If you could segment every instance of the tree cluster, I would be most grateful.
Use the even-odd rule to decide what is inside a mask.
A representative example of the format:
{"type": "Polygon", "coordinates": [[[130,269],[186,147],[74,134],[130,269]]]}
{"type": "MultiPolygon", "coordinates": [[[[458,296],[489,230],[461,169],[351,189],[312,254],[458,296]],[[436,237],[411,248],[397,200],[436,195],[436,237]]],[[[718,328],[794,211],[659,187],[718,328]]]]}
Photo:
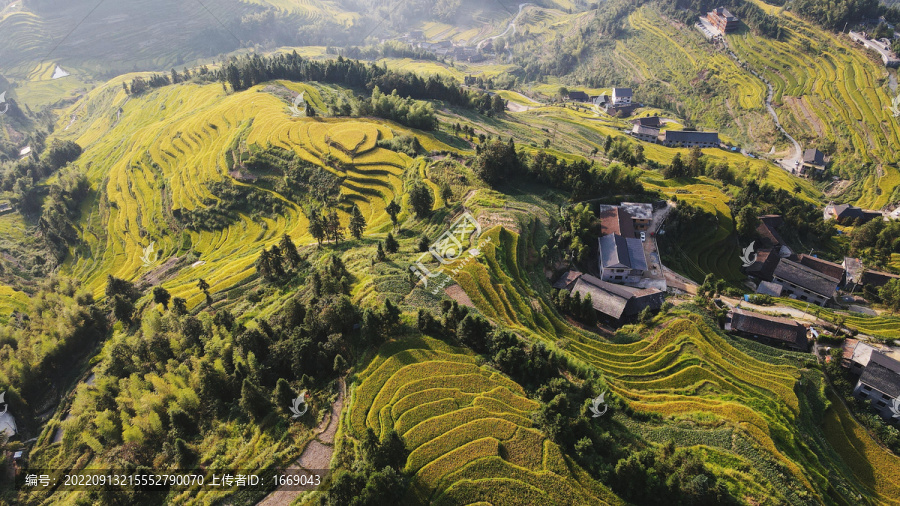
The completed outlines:
{"type": "Polygon", "coordinates": [[[399,97],[423,100],[440,100],[459,107],[475,108],[475,102],[483,93],[466,90],[450,78],[435,76],[424,78],[412,73],[399,73],[374,64],[367,65],[359,61],[346,59],[340,56],[336,59],[321,61],[306,59],[294,52],[266,57],[256,54],[232,61],[215,75],[218,79],[228,83],[236,91],[244,90],[261,83],[276,79],[285,79],[295,81],[315,81],[373,91],[376,87],[389,93],[396,91],[399,97]]]}
{"type": "Polygon", "coordinates": [[[557,309],[561,312],[570,315],[576,319],[589,326],[597,325],[597,314],[594,308],[591,293],[587,293],[583,299],[579,292],[575,292],[574,296],[567,290],[558,290],[554,289],[551,293],[551,297],[557,309]]]}
{"type": "Polygon", "coordinates": [[[579,160],[570,162],[556,157],[543,151],[537,151],[526,164],[528,174],[539,182],[570,193],[573,201],[605,195],[643,194],[643,187],[639,180],[638,174],[628,170],[617,164],[612,164],[605,170],[583,160],[579,160]]]}
{"type": "Polygon", "coordinates": [[[284,202],[272,193],[252,186],[235,184],[232,179],[226,178],[221,180],[208,183],[207,187],[214,197],[204,199],[201,206],[191,209],[173,209],[173,216],[185,227],[192,230],[222,230],[238,220],[241,214],[273,218],[281,214],[284,210],[284,202]]]}
{"type": "Polygon", "coordinates": [[[362,100],[358,105],[358,112],[360,116],[375,116],[391,120],[410,127],[428,131],[433,130],[438,127],[438,120],[434,110],[430,103],[401,97],[395,88],[390,94],[385,94],[376,86],[372,91],[371,97],[367,100],[362,100]]]}

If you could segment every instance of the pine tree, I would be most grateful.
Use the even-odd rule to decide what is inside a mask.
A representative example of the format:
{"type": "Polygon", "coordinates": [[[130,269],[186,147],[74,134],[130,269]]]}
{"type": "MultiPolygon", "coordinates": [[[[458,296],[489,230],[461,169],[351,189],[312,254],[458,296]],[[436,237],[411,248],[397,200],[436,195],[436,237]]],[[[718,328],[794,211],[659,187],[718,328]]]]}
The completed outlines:
{"type": "Polygon", "coordinates": [[[266,280],[270,280],[273,278],[274,274],[271,263],[271,256],[268,250],[265,247],[260,253],[255,264],[256,269],[259,276],[266,280]]]}
{"type": "Polygon", "coordinates": [[[397,252],[399,248],[399,244],[391,233],[389,232],[384,242],[384,248],[387,253],[392,254],[397,252]]]}
{"type": "Polygon", "coordinates": [[[385,210],[389,215],[393,225],[395,229],[398,224],[398,216],[402,208],[393,200],[386,206],[385,210]]]}
{"type": "Polygon", "coordinates": [[[288,266],[291,270],[297,269],[300,265],[302,261],[295,244],[292,239],[288,234],[284,234],[281,239],[279,245],[285,261],[288,266]]]}
{"type": "Polygon", "coordinates": [[[375,260],[378,262],[382,262],[386,260],[386,256],[381,242],[379,242],[377,246],[376,255],[375,260]]]}
{"type": "Polygon", "coordinates": [[[172,299],[172,311],[176,316],[180,316],[187,315],[188,311],[186,303],[186,299],[180,297],[176,297],[172,299]]]}
{"type": "Polygon", "coordinates": [[[316,239],[318,244],[321,245],[323,240],[326,236],[326,229],[324,220],[318,210],[313,209],[308,212],[309,230],[310,234],[316,239]]]}
{"type": "Polygon", "coordinates": [[[273,400],[278,410],[286,414],[291,414],[290,408],[293,406],[293,401],[296,395],[293,389],[291,388],[289,383],[283,378],[279,378],[277,382],[273,400]]]}
{"type": "Polygon", "coordinates": [[[354,203],[351,213],[349,224],[349,229],[352,236],[356,239],[360,239],[367,225],[366,221],[357,205],[354,203]]]}
{"type": "Polygon", "coordinates": [[[165,310],[168,310],[168,306],[171,299],[170,293],[164,288],[159,286],[153,288],[153,294],[154,302],[158,304],[162,304],[165,310]]]}
{"type": "Polygon", "coordinates": [[[262,418],[269,412],[270,406],[266,398],[255,384],[248,378],[244,378],[241,389],[241,395],[239,403],[242,410],[254,420],[258,420],[262,418]]]}
{"type": "Polygon", "coordinates": [[[285,275],[284,264],[284,258],[281,250],[277,245],[273,245],[270,251],[271,263],[272,268],[275,277],[280,278],[285,275]]]}
{"type": "Polygon", "coordinates": [[[338,215],[336,211],[332,210],[328,214],[325,221],[326,235],[335,242],[340,242],[344,236],[344,231],[338,215]]]}

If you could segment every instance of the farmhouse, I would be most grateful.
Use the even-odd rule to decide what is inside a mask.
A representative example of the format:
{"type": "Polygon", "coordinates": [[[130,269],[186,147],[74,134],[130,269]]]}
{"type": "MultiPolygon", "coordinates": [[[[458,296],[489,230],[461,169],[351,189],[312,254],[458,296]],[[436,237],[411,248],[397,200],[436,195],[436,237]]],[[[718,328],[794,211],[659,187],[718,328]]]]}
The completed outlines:
{"type": "Polygon", "coordinates": [[[599,268],[602,280],[616,283],[637,284],[647,269],[647,264],[641,240],[633,237],[626,237],[616,234],[607,234],[599,238],[599,268]]]}
{"type": "Polygon", "coordinates": [[[582,102],[589,102],[590,98],[585,92],[581,91],[569,91],[568,96],[569,100],[573,101],[582,102]]]}
{"type": "Polygon", "coordinates": [[[799,257],[799,263],[814,270],[832,278],[838,279],[841,285],[843,285],[845,281],[845,270],[842,265],[805,254],[801,254],[799,257]]]}
{"type": "Polygon", "coordinates": [[[654,127],[635,124],[632,129],[631,135],[639,140],[647,142],[658,143],[659,141],[659,137],[660,129],[654,127]]]}
{"type": "Polygon", "coordinates": [[[783,239],[778,230],[783,221],[782,217],[778,215],[765,215],[759,217],[760,223],[756,230],[761,239],[759,243],[760,247],[764,249],[769,249],[776,253],[778,257],[790,257],[793,253],[783,239]]]}
{"type": "Polygon", "coordinates": [[[652,220],[652,204],[646,203],[640,203],[622,202],[620,207],[626,211],[632,220],[634,230],[640,232],[648,229],[652,220]]]}
{"type": "MultiPolygon", "coordinates": [[[[778,264],[780,259],[779,255],[771,249],[765,249],[757,251],[754,263],[745,268],[746,273],[766,282],[772,280],[774,271],[778,264]]],[[[780,287],[779,289],[779,296],[780,294],[780,287]]]]}
{"type": "Polygon", "coordinates": [[[862,275],[861,284],[871,286],[875,288],[881,288],[893,279],[900,279],[900,276],[890,273],[868,269],[866,269],[862,275]]]}
{"type": "Polygon", "coordinates": [[[824,307],[834,296],[840,283],[838,279],[828,276],[806,266],[782,257],[773,273],[773,281],[782,285],[782,294],[798,300],[807,301],[824,307]]]}
{"type": "Polygon", "coordinates": [[[3,392],[0,396],[0,436],[4,435],[8,438],[18,434],[16,422],[12,414],[7,411],[9,406],[5,399],[6,392],[3,392]]]}
{"type": "Polygon", "coordinates": [[[729,317],[725,324],[725,330],[747,337],[755,339],[770,345],[782,345],[792,349],[804,352],[808,351],[807,328],[795,321],[790,319],[770,316],[735,308],[730,312],[729,317]]]}
{"type": "Polygon", "coordinates": [[[633,121],[634,124],[642,126],[655,128],[659,129],[662,125],[662,122],[660,116],[648,116],[646,117],[638,118],[633,121]]]}
{"type": "Polygon", "coordinates": [[[625,237],[635,237],[635,230],[632,218],[626,210],[617,206],[599,206],[599,211],[597,216],[600,220],[601,228],[601,235],[616,234],[625,237]]]}
{"type": "Polygon", "coordinates": [[[611,101],[614,106],[632,105],[633,92],[631,88],[613,88],[611,95],[611,101]]]}
{"type": "MultiPolygon", "coordinates": [[[[872,409],[876,411],[886,422],[896,425],[900,424],[900,363],[877,350],[869,349],[860,353],[859,362],[855,361],[856,352],[850,360],[850,369],[859,373],[860,377],[854,389],[853,394],[857,399],[870,401],[872,409]],[[860,373],[857,364],[861,365],[862,369],[860,373]],[[868,360],[864,356],[868,354],[868,360]]],[[[860,348],[862,342],[855,347],[860,348]]]]}
{"type": "Polygon", "coordinates": [[[666,130],[662,136],[662,144],[669,147],[690,147],[711,148],[720,146],[720,141],[717,132],[705,132],[680,130],[666,130]]]}
{"type": "Polygon", "coordinates": [[[711,25],[712,25],[723,34],[735,31],[739,25],[739,19],[724,7],[718,7],[707,14],[707,19],[711,25]]]}
{"type": "Polygon", "coordinates": [[[826,169],[825,154],[818,150],[810,148],[804,151],[802,158],[802,164],[800,170],[800,175],[808,175],[813,173],[820,174],[826,169]]]}
{"type": "Polygon", "coordinates": [[[824,211],[824,220],[827,221],[833,219],[838,223],[844,225],[851,225],[855,223],[863,224],[874,219],[883,218],[883,214],[880,211],[866,210],[847,204],[842,204],[836,205],[829,202],[824,211]]]}
{"type": "Polygon", "coordinates": [[[588,274],[582,274],[577,277],[571,293],[579,293],[582,299],[589,293],[591,297],[591,301],[594,308],[603,320],[614,323],[621,323],[636,316],[645,308],[649,307],[653,310],[658,310],[664,302],[666,293],[654,288],[644,289],[623,286],[609,283],[588,274]]]}
{"type": "Polygon", "coordinates": [[[764,295],[768,295],[774,297],[780,297],[782,293],[782,286],[778,283],[767,281],[761,281],[758,286],[756,292],[758,294],[764,295]]]}

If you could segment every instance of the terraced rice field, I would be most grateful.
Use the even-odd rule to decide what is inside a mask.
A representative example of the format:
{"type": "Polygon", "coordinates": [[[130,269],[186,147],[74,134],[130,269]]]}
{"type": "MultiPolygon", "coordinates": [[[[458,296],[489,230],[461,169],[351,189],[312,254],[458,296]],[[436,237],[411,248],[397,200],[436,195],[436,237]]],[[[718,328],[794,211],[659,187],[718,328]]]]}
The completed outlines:
{"type": "Polygon", "coordinates": [[[900,180],[900,171],[889,165],[898,162],[895,146],[900,142],[900,126],[890,111],[892,96],[885,83],[886,72],[880,61],[844,36],[837,36],[810,27],[790,14],[779,17],[785,36],[779,41],[759,37],[747,32],[729,35],[728,42],[740,59],[765,77],[775,89],[775,104],[802,103],[802,113],[797,107],[781,107],[780,113],[786,116],[786,128],[803,143],[820,137],[835,141],[840,149],[835,162],[847,166],[874,163],[882,172],[873,170],[863,187],[863,194],[856,204],[866,208],[879,208],[888,203],[900,180]]]}
{"type": "Polygon", "coordinates": [[[417,501],[442,505],[479,503],[502,504],[616,504],[620,503],[606,487],[592,480],[539,431],[533,427],[529,417],[539,404],[527,398],[520,386],[500,374],[479,366],[468,352],[429,338],[389,343],[359,376],[353,395],[349,423],[353,433],[361,436],[369,427],[383,436],[392,429],[401,435],[410,453],[404,470],[412,475],[413,485],[411,493],[417,501]]]}
{"type": "Polygon", "coordinates": [[[16,290],[8,286],[0,284],[0,324],[6,325],[9,321],[10,315],[14,312],[25,312],[29,301],[27,294],[16,290]]]}
{"type": "Polygon", "coordinates": [[[802,310],[811,314],[818,312],[820,318],[833,322],[839,317],[844,317],[844,326],[857,330],[861,333],[871,336],[884,339],[895,339],[900,338],[900,317],[884,313],[879,316],[872,316],[858,313],[843,311],[837,311],[827,308],[819,308],[798,300],[787,298],[778,298],[778,304],[802,310]]]}
{"type": "MultiPolygon", "coordinates": [[[[390,222],[383,209],[388,202],[403,193],[402,173],[411,161],[406,155],[375,147],[377,139],[390,139],[399,127],[368,119],[293,118],[285,102],[259,88],[226,96],[220,84],[204,85],[177,85],[158,89],[139,99],[126,96],[119,86],[111,85],[90,92],[84,109],[72,108],[78,119],[60,137],[74,140],[86,148],[79,162],[103,197],[87,206],[90,213],[82,235],[90,246],[90,253],[74,252],[65,269],[85,282],[99,296],[107,273],[127,279],[136,279],[171,258],[183,256],[191,249],[207,264],[183,270],[176,280],[165,283],[174,296],[186,297],[192,306],[204,298],[193,286],[199,276],[209,280],[213,293],[239,285],[256,273],[252,265],[260,249],[276,242],[284,232],[290,234],[298,243],[311,242],[305,216],[297,205],[286,202],[287,211],[273,219],[245,216],[224,230],[193,232],[180,229],[172,211],[193,209],[212,196],[206,184],[226,178],[230,168],[225,155],[236,142],[262,147],[277,146],[295,152],[302,158],[343,177],[341,216],[346,225],[350,203],[357,203],[372,228],[390,222]],[[140,259],[143,249],[153,242],[160,260],[148,269],[140,259]],[[321,158],[328,154],[351,166],[345,173],[322,165],[321,158]]],[[[305,91],[308,101],[321,107],[323,90],[312,86],[284,83],[296,92],[305,91]]],[[[432,139],[430,145],[444,146],[432,139]]]]}
{"type": "MultiPolygon", "coordinates": [[[[554,317],[554,311],[543,304],[541,296],[533,291],[521,277],[516,256],[518,236],[508,231],[494,229],[486,233],[496,238],[497,248],[483,247],[484,256],[478,263],[468,266],[455,278],[479,310],[497,322],[531,337],[553,343],[571,358],[595,367],[602,372],[608,385],[637,411],[657,413],[665,423],[729,430],[729,437],[704,439],[700,444],[708,444],[729,455],[728,462],[745,470],[749,465],[759,473],[753,480],[772,484],[771,494],[808,494],[813,497],[824,492],[831,463],[823,463],[817,455],[822,449],[800,437],[801,425],[819,423],[808,418],[796,391],[801,370],[798,366],[808,355],[787,353],[785,358],[776,358],[767,348],[724,337],[708,323],[694,313],[681,313],[634,344],[615,345],[584,337],[554,317]]],[[[698,444],[692,432],[670,429],[665,432],[682,444],[698,444]]]]}
{"type": "Polygon", "coordinates": [[[688,243],[673,244],[675,239],[666,236],[663,240],[666,248],[672,250],[666,252],[675,259],[669,267],[685,274],[696,281],[702,281],[707,273],[712,273],[732,284],[739,284],[745,277],[740,271],[740,248],[734,235],[734,225],[730,210],[727,204],[730,199],[717,187],[711,184],[695,184],[672,186],[655,186],[650,182],[647,186],[665,193],[669,198],[676,197],[681,201],[699,207],[716,216],[718,224],[716,231],[704,235],[702,239],[697,238],[688,243]]]}
{"type": "Polygon", "coordinates": [[[881,504],[900,504],[900,479],[895,471],[900,467],[900,459],[875,443],[869,434],[855,421],[837,396],[831,395],[829,399],[833,405],[825,417],[825,433],[831,445],[851,469],[856,478],[863,486],[870,487],[877,496],[881,504]]]}

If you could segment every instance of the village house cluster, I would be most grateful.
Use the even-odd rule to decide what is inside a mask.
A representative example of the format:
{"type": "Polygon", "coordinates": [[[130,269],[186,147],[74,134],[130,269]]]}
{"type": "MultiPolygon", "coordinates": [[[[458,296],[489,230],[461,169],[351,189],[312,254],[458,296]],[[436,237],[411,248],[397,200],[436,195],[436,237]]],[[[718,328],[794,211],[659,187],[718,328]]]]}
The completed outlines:
{"type": "Polygon", "coordinates": [[[847,257],[839,264],[821,259],[807,254],[796,254],[788,247],[778,231],[783,219],[777,215],[759,216],[760,224],[756,229],[760,238],[756,243],[757,247],[755,261],[745,269],[746,273],[758,282],[757,293],[778,297],[788,297],[824,307],[834,302],[839,291],[852,293],[867,285],[873,288],[880,288],[892,279],[900,279],[898,275],[863,268],[860,259],[847,257]]]}

